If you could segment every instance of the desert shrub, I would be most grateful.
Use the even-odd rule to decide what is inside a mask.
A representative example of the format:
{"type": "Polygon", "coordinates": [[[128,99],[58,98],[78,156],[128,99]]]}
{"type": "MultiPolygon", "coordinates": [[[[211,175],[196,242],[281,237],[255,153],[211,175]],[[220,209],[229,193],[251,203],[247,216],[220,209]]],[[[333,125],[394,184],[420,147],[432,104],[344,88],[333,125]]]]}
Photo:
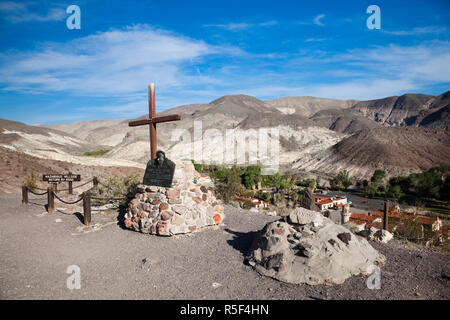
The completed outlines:
{"type": "Polygon", "coordinates": [[[242,189],[241,181],[240,172],[239,168],[235,167],[231,167],[233,168],[229,169],[225,178],[223,182],[215,178],[215,189],[217,197],[221,199],[227,203],[235,199],[235,196],[241,193],[242,189]]]}
{"type": "Polygon", "coordinates": [[[240,208],[240,205],[238,201],[233,201],[235,200],[231,201],[230,200],[230,205],[231,205],[236,208],[240,208]]]}
{"type": "Polygon", "coordinates": [[[401,219],[401,221],[397,221],[392,218],[389,222],[389,229],[393,232],[395,236],[399,238],[417,242],[424,238],[424,230],[422,225],[418,222],[413,219],[401,219]]]}
{"type": "Polygon", "coordinates": [[[240,203],[241,208],[248,210],[252,208],[253,206],[251,202],[252,201],[246,200],[242,200],[240,203]]]}
{"type": "Polygon", "coordinates": [[[278,206],[278,205],[282,205],[285,201],[285,198],[283,194],[281,193],[276,193],[273,198],[274,202],[274,204],[278,206]]]}
{"type": "Polygon", "coordinates": [[[137,186],[142,183],[139,175],[135,174],[124,177],[121,177],[117,175],[110,177],[103,182],[96,188],[92,189],[91,193],[93,197],[112,198],[116,198],[125,197],[128,199],[133,198],[137,192],[137,186]]]}
{"type": "Polygon", "coordinates": [[[28,187],[31,191],[37,191],[35,190],[39,187],[38,186],[36,182],[37,177],[36,176],[33,171],[31,174],[27,176],[23,182],[23,185],[28,187]]]}
{"type": "Polygon", "coordinates": [[[85,152],[83,155],[83,156],[87,156],[98,157],[103,155],[107,153],[108,152],[110,151],[108,150],[98,150],[96,151],[85,152]]]}
{"type": "Polygon", "coordinates": [[[270,193],[269,192],[265,192],[259,191],[258,193],[257,191],[256,197],[264,201],[269,202],[271,201],[272,197],[270,193]]]}

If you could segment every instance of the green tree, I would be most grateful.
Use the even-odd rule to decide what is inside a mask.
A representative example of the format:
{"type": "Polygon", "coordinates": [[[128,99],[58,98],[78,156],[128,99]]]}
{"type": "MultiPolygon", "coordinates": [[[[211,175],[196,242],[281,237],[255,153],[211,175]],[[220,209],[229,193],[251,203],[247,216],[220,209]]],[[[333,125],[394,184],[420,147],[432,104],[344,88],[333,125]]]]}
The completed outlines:
{"type": "Polygon", "coordinates": [[[404,195],[400,186],[399,185],[395,185],[393,186],[389,186],[388,189],[387,196],[396,200],[397,200],[401,199],[404,195]]]}
{"type": "Polygon", "coordinates": [[[344,190],[351,186],[352,184],[351,180],[350,180],[348,172],[345,170],[341,171],[340,171],[336,177],[330,180],[330,185],[332,189],[339,190],[344,190]]]}
{"type": "Polygon", "coordinates": [[[242,186],[241,181],[240,170],[234,165],[232,168],[226,171],[226,175],[223,182],[216,181],[216,187],[218,195],[220,195],[225,202],[228,203],[233,200],[240,192],[242,186]]]}
{"type": "Polygon", "coordinates": [[[383,170],[375,170],[375,171],[372,177],[371,178],[371,182],[376,184],[379,185],[384,183],[384,179],[386,178],[386,172],[383,170]]]}
{"type": "Polygon", "coordinates": [[[248,189],[251,189],[259,183],[257,182],[261,182],[261,167],[255,165],[251,165],[251,166],[246,167],[245,171],[242,177],[243,182],[244,186],[248,189]]]}

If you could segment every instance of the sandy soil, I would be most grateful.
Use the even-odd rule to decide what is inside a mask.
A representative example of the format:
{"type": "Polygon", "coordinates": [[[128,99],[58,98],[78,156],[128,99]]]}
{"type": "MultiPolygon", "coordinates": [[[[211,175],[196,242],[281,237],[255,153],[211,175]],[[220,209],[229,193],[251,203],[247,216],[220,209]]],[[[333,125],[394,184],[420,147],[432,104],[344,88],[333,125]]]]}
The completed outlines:
{"type": "Polygon", "coordinates": [[[80,220],[82,215],[76,210],[59,210],[53,215],[48,215],[42,205],[46,201],[32,200],[30,205],[22,206],[19,194],[0,195],[1,207],[0,242],[0,299],[7,299],[446,299],[450,299],[449,273],[450,257],[448,253],[403,244],[395,240],[386,245],[373,245],[387,257],[387,265],[382,268],[381,290],[371,290],[366,287],[366,276],[354,276],[341,285],[330,287],[286,284],[259,275],[249,266],[244,264],[244,257],[256,232],[268,222],[275,218],[226,206],[226,218],[223,225],[188,236],[169,238],[146,235],[122,229],[117,222],[118,215],[116,211],[93,214],[93,224],[97,224],[98,228],[84,228],[80,220]],[[78,265],[81,270],[81,290],[69,290],[65,284],[69,275],[66,271],[69,265],[78,265]]]}

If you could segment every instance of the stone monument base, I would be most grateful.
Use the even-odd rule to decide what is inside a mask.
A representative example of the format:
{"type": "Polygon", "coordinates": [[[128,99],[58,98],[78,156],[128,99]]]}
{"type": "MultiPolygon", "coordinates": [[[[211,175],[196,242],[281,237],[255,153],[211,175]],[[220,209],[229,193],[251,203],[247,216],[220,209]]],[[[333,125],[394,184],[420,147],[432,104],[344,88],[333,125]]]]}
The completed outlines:
{"type": "Polygon", "coordinates": [[[224,218],[224,210],[223,206],[219,204],[212,191],[213,183],[209,177],[200,175],[194,168],[192,162],[188,161],[175,161],[176,167],[172,187],[170,188],[142,185],[138,185],[138,192],[133,200],[130,202],[128,210],[125,216],[125,227],[139,232],[164,236],[172,236],[178,234],[184,234],[196,231],[204,227],[221,224],[224,218]]]}

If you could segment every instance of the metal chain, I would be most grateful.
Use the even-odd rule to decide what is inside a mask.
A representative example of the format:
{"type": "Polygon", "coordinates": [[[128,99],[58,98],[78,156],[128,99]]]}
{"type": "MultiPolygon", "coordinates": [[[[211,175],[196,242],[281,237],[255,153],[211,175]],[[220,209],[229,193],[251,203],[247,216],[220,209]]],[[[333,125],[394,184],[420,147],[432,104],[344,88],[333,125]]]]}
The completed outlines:
{"type": "Polygon", "coordinates": [[[28,190],[29,192],[35,195],[39,196],[44,195],[48,193],[48,191],[47,191],[43,193],[36,193],[29,189],[28,190]]]}
{"type": "Polygon", "coordinates": [[[54,193],[55,198],[56,198],[60,201],[66,204],[70,205],[75,204],[81,201],[83,198],[82,196],[77,200],[73,202],[69,202],[65,201],[60,198],[54,193]]]}

